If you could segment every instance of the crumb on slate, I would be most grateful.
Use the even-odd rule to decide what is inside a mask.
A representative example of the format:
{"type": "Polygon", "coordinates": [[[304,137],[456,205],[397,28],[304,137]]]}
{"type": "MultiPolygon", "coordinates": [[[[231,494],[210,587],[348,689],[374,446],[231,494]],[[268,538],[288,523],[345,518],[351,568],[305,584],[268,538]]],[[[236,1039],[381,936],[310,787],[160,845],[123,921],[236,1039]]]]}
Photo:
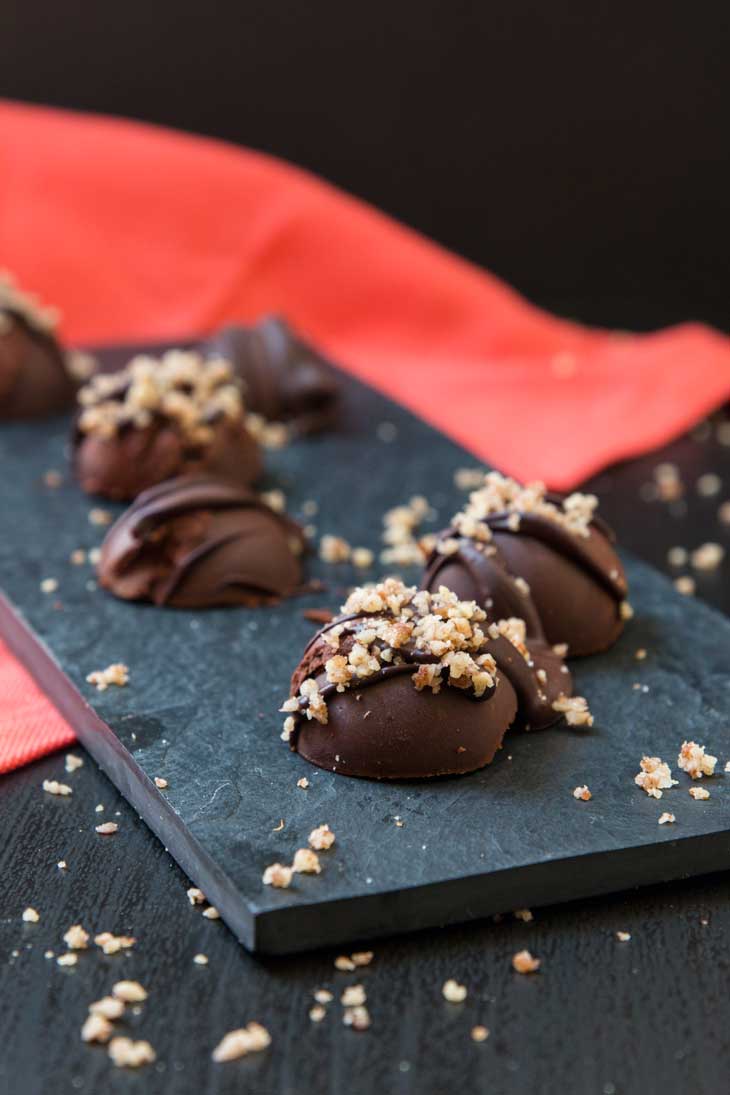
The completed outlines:
{"type": "Polygon", "coordinates": [[[118,823],[109,821],[95,826],[95,832],[101,835],[112,835],[117,833],[119,828],[118,823]]]}
{"type": "Polygon", "coordinates": [[[327,850],[335,843],[335,835],[326,823],[314,829],[309,835],[308,842],[311,848],[315,850],[327,850]]]}
{"type": "Polygon", "coordinates": [[[675,814],[665,811],[660,816],[658,820],[658,825],[671,824],[676,822],[675,814]]]}
{"type": "Polygon", "coordinates": [[[264,1050],[271,1044],[271,1038],[266,1028],[255,1022],[250,1022],[246,1027],[233,1030],[227,1033],[213,1051],[212,1056],[213,1060],[218,1063],[230,1061],[244,1056],[249,1053],[264,1050]]]}
{"type": "Polygon", "coordinates": [[[44,780],[42,784],[42,790],[52,795],[63,796],[70,796],[73,792],[71,787],[55,780],[44,780]]]}
{"type": "Polygon", "coordinates": [[[276,888],[287,888],[291,885],[293,868],[277,862],[266,867],[262,877],[263,884],[272,886],[276,888]]]}
{"type": "Polygon", "coordinates": [[[442,985],[442,994],[447,1001],[451,1003],[462,1003],[466,998],[467,994],[467,990],[465,986],[459,983],[455,979],[451,978],[442,985]]]}
{"type": "Polygon", "coordinates": [[[196,887],[191,887],[186,891],[188,899],[191,905],[201,904],[205,903],[206,899],[202,891],[196,887]]]}
{"type": "Polygon", "coordinates": [[[129,677],[129,671],[127,666],[122,663],[115,663],[102,670],[93,671],[87,675],[86,681],[96,687],[98,691],[104,691],[111,685],[122,687],[128,683],[129,677]]]}
{"type": "Polygon", "coordinates": [[[592,798],[592,794],[587,785],[583,785],[581,786],[576,786],[573,792],[573,797],[579,800],[588,801],[592,798]]]}
{"type": "Polygon", "coordinates": [[[40,919],[40,916],[38,912],[35,908],[28,906],[30,907],[25,908],[22,914],[22,921],[26,923],[38,923],[40,919]]]}
{"type": "Polygon", "coordinates": [[[621,942],[628,942],[631,938],[631,933],[624,931],[616,931],[615,934],[617,940],[621,942]]]}
{"type": "Polygon", "coordinates": [[[158,789],[166,789],[168,786],[168,780],[162,777],[157,776],[153,778],[155,784],[158,789]]]}
{"type": "Polygon", "coordinates": [[[674,582],[675,589],[682,595],[689,596],[695,595],[696,587],[695,580],[690,576],[685,575],[677,578],[674,582]]]}
{"type": "Polygon", "coordinates": [[[84,762],[82,758],[74,754],[67,754],[65,758],[65,771],[70,774],[76,770],[83,766],[84,762]]]}
{"type": "Polygon", "coordinates": [[[512,965],[514,970],[521,974],[526,974],[536,972],[540,969],[541,960],[533,957],[529,950],[525,949],[516,953],[512,959],[512,965]]]}
{"type": "Polygon", "coordinates": [[[70,927],[62,937],[69,950],[75,950],[86,949],[88,945],[89,933],[79,924],[75,924],[70,927]]]}
{"type": "Polygon", "coordinates": [[[220,913],[218,909],[214,906],[211,905],[204,909],[202,915],[207,919],[211,920],[215,920],[220,919],[220,913]]]}
{"type": "Polygon", "coordinates": [[[312,873],[317,874],[321,873],[321,865],[317,853],[308,848],[300,848],[295,853],[291,870],[296,873],[312,873]]]}
{"type": "Polygon", "coordinates": [[[696,800],[704,800],[709,799],[710,795],[709,791],[703,787],[689,787],[689,793],[692,798],[696,800]]]}
{"type": "Polygon", "coordinates": [[[489,1031],[487,1027],[482,1025],[476,1025],[471,1029],[470,1036],[473,1041],[479,1043],[484,1042],[489,1036],[489,1031]]]}
{"type": "Polygon", "coordinates": [[[108,1052],[111,1059],[116,1067],[128,1067],[135,1068],[147,1064],[153,1063],[156,1059],[155,1051],[149,1042],[145,1040],[135,1041],[129,1037],[118,1036],[111,1039],[108,1052]]]}
{"type": "Polygon", "coordinates": [[[640,762],[641,771],[634,777],[635,784],[641,788],[650,796],[658,799],[662,797],[663,790],[669,789],[679,782],[672,778],[669,766],[658,757],[643,756],[640,762]]]}
{"type": "Polygon", "coordinates": [[[693,741],[684,741],[681,747],[677,762],[680,769],[684,771],[693,779],[699,779],[705,776],[710,776],[714,774],[717,761],[717,757],[707,754],[704,747],[693,741]]]}
{"type": "Polygon", "coordinates": [[[112,991],[112,996],[125,1003],[140,1003],[147,999],[147,992],[139,982],[130,980],[122,980],[113,984],[112,991]]]}

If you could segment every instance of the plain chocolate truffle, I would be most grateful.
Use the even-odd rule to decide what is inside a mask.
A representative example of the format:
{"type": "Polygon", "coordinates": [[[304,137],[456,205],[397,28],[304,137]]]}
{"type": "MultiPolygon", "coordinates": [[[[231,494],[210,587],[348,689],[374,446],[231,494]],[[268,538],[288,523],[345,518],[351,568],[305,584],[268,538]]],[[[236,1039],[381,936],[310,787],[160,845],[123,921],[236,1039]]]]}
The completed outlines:
{"type": "Polygon", "coordinates": [[[320,354],[304,341],[281,319],[271,316],[253,327],[234,325],[223,328],[202,347],[205,352],[213,353],[229,361],[242,384],[247,410],[270,422],[287,423],[293,433],[304,434],[319,431],[331,425],[336,414],[339,386],[331,369],[320,354]]]}
{"type": "Polygon", "coordinates": [[[469,772],[490,763],[514,719],[527,728],[549,725],[561,716],[552,703],[570,692],[570,677],[553,651],[534,662],[524,642],[524,623],[514,620],[486,626],[486,614],[472,602],[464,602],[446,588],[428,594],[390,578],[374,586],[355,589],[341,612],[312,638],[291,680],[291,695],[281,710],[286,713],[283,736],[294,750],[315,765],[346,775],[380,779],[419,778],[469,772]]]}
{"type": "Polygon", "coordinates": [[[528,638],[545,638],[549,644],[567,644],[569,655],[586,655],[606,650],[618,637],[630,612],[626,603],[628,589],[623,567],[613,545],[613,533],[595,514],[597,498],[577,492],[563,499],[547,494],[543,483],[523,486],[494,472],[486,474],[484,486],[471,494],[468,505],[454,517],[451,527],[440,534],[427,563],[422,587],[433,590],[444,583],[462,598],[475,599],[493,619],[515,615],[526,620],[528,638]]]}
{"type": "Polygon", "coordinates": [[[276,602],[300,589],[302,578],[301,556],[307,546],[302,530],[292,519],[271,509],[252,490],[209,477],[179,477],[146,490],[109,530],[102,546],[98,569],[99,583],[117,597],[183,608],[197,608],[236,604],[252,606],[276,602]]]}
{"type": "Polygon", "coordinates": [[[8,273],[0,272],[0,419],[24,419],[49,416],[59,413],[73,405],[76,385],[70,370],[70,360],[56,339],[57,315],[55,311],[44,307],[31,295],[21,291],[8,273]]]}
{"type": "Polygon", "coordinates": [[[143,355],[134,358],[125,368],[114,374],[96,374],[79,393],[80,410],[73,438],[73,466],[80,484],[85,491],[115,500],[130,500],[151,486],[175,476],[201,474],[218,476],[243,486],[252,483],[262,471],[261,450],[245,426],[245,411],[239,387],[227,362],[213,359],[205,361],[196,352],[171,350],[158,359],[143,355]]]}

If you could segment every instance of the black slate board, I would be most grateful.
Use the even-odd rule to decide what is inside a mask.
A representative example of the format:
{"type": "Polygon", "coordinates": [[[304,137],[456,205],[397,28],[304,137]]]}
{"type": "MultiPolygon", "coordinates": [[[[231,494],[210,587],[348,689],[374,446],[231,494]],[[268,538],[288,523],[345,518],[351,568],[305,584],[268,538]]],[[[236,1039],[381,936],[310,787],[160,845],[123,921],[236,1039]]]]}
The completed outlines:
{"type": "MultiPolygon", "coordinates": [[[[276,954],[475,918],[498,911],[574,898],[730,867],[730,797],[722,774],[709,782],[710,801],[691,801],[687,776],[658,803],[632,785],[642,753],[659,754],[672,763],[685,736],[707,743],[723,762],[729,754],[730,622],[706,607],[677,595],[666,578],[630,557],[625,559],[637,616],[608,655],[573,663],[577,690],[588,696],[597,722],[590,732],[562,727],[535,734],[511,734],[493,766],[467,777],[417,783],[381,784],[344,778],[312,768],[281,743],[278,706],[287,693],[288,676],[313,628],[301,615],[304,607],[336,607],[357,575],[348,567],[310,566],[330,588],[265,611],[226,610],[189,613],[121,603],[94,588],[90,569],[69,564],[71,551],[99,543],[103,532],[87,521],[93,503],[68,480],[57,490],[43,485],[44,471],[63,468],[68,422],[1,426],[0,583],[9,598],[0,602],[0,631],[72,722],[82,741],[248,948],[276,954]],[[287,860],[321,821],[329,824],[338,836],[320,877],[301,877],[284,892],[261,886],[261,874],[268,862],[287,860]],[[84,682],[88,671],[124,660],[132,671],[129,687],[98,693],[84,682]],[[575,801],[571,790],[587,782],[594,795],[589,804],[575,801]],[[676,813],[677,825],[659,827],[656,820],[664,808],[676,813]],[[53,596],[39,590],[47,576],[61,583],[53,596]],[[170,781],[163,794],[151,782],[155,775],[170,781]],[[295,787],[302,774],[311,780],[307,792],[295,787]],[[643,663],[633,657],[640,646],[649,651],[643,663]]],[[[421,421],[355,381],[344,379],[346,411],[340,433],[302,441],[268,457],[272,485],[281,486],[295,516],[306,499],[318,500],[317,531],[341,534],[354,543],[378,548],[382,512],[418,492],[426,495],[444,524],[462,497],[453,485],[453,471],[474,459],[421,421]]]]}

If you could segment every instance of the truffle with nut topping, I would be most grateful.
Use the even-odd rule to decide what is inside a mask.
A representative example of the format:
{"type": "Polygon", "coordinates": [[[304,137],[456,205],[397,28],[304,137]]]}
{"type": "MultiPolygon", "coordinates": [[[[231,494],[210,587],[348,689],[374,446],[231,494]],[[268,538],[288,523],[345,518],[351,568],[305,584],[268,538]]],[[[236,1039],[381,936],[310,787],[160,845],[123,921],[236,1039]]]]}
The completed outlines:
{"type": "Polygon", "coordinates": [[[73,461],[76,474],[84,491],[116,500],[130,500],[151,486],[178,475],[206,474],[222,477],[240,485],[250,485],[259,475],[262,468],[260,448],[245,427],[244,406],[239,386],[228,363],[222,360],[206,360],[193,351],[169,350],[159,358],[142,355],[133,358],[125,368],[114,374],[97,373],[79,393],[80,411],[75,428],[73,461]]]}
{"type": "Polygon", "coordinates": [[[494,472],[486,474],[483,487],[473,492],[466,507],[455,515],[450,528],[441,533],[429,558],[422,585],[430,591],[445,584],[463,598],[474,599],[493,618],[516,616],[526,620],[528,639],[541,638],[552,644],[567,644],[569,655],[586,655],[607,649],[618,637],[629,614],[625,573],[613,545],[613,533],[595,514],[597,498],[577,492],[562,499],[549,495],[541,482],[523,486],[494,472]]]}
{"type": "Polygon", "coordinates": [[[19,419],[44,417],[59,413],[73,405],[76,383],[72,374],[72,357],[64,352],[56,337],[58,318],[55,310],[42,306],[35,297],[20,290],[9,273],[0,271],[0,419],[19,419]]]}
{"type": "Polygon", "coordinates": [[[275,602],[297,591],[302,581],[301,557],[306,544],[302,529],[286,515],[270,508],[252,490],[209,477],[179,477],[144,491],[108,532],[102,546],[98,572],[100,584],[118,597],[183,608],[197,608],[235,604],[254,606],[275,602]]]}
{"type": "Polygon", "coordinates": [[[275,317],[268,317],[252,328],[236,325],[225,327],[204,344],[203,349],[214,353],[231,362],[234,372],[241,381],[248,410],[269,421],[287,423],[294,433],[304,434],[318,431],[331,425],[336,411],[339,387],[333,373],[328,369],[323,358],[295,334],[285,322],[275,317]]]}
{"type": "Polygon", "coordinates": [[[522,721],[544,726],[560,717],[552,708],[552,698],[570,686],[570,679],[555,663],[542,686],[527,648],[519,645],[525,633],[521,620],[486,626],[486,613],[473,602],[464,602],[444,587],[431,594],[390,578],[374,586],[355,589],[336,617],[312,638],[291,680],[291,695],[281,709],[286,715],[282,737],[309,762],[345,775],[382,779],[415,778],[469,772],[490,763],[519,711],[522,721]]]}

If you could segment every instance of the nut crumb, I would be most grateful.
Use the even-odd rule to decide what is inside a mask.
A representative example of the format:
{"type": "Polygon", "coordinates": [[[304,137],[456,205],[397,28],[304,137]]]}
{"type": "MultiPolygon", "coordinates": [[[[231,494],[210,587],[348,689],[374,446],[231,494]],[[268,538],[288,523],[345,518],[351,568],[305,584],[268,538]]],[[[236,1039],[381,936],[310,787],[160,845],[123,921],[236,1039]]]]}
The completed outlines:
{"type": "Polygon", "coordinates": [[[488,1028],[482,1025],[476,1025],[471,1030],[471,1039],[475,1042],[480,1043],[485,1041],[489,1036],[489,1032],[488,1028]]]}
{"type": "Polygon", "coordinates": [[[205,903],[206,899],[202,891],[196,887],[191,887],[186,891],[188,899],[191,905],[201,904],[205,903]]]}
{"type": "Polygon", "coordinates": [[[207,965],[209,960],[207,956],[202,953],[198,953],[193,958],[193,963],[200,965],[207,965]]]}
{"type": "Polygon", "coordinates": [[[357,1031],[363,1031],[369,1028],[371,1023],[368,1009],[364,1006],[355,1006],[350,1008],[346,1008],[343,1015],[343,1024],[357,1031]]]}
{"type": "Polygon", "coordinates": [[[517,919],[525,923],[532,922],[534,918],[530,909],[518,909],[513,911],[513,916],[517,919]]]}
{"type": "Polygon", "coordinates": [[[616,931],[615,934],[617,940],[621,942],[628,942],[631,938],[631,933],[624,931],[616,931]]]}
{"type": "Polygon", "coordinates": [[[691,553],[690,561],[693,568],[700,571],[711,571],[717,569],[723,561],[725,554],[725,550],[719,543],[709,542],[703,544],[691,553]]]}
{"type": "Polygon", "coordinates": [[[56,865],[58,869],[62,870],[66,870],[68,865],[66,861],[64,860],[59,860],[56,865]]]}
{"type": "Polygon", "coordinates": [[[168,786],[168,782],[166,778],[160,777],[154,777],[154,781],[155,785],[158,789],[166,789],[168,786]]]}
{"type": "Polygon", "coordinates": [[[364,967],[369,965],[372,963],[374,956],[374,952],[370,951],[363,952],[353,952],[350,957],[356,967],[364,967]]]}
{"type": "Polygon", "coordinates": [[[722,489],[722,480],[716,473],[707,473],[700,476],[696,483],[696,487],[698,494],[702,497],[712,497],[718,494],[722,489]]]}
{"type": "Polygon", "coordinates": [[[676,546],[669,549],[667,556],[667,561],[669,566],[675,568],[679,568],[683,566],[688,562],[689,554],[685,548],[680,546],[676,546]]]}
{"type": "Polygon", "coordinates": [[[212,1056],[213,1060],[218,1063],[230,1061],[244,1056],[251,1052],[261,1051],[271,1045],[271,1038],[267,1030],[257,1022],[250,1022],[245,1028],[241,1028],[228,1032],[213,1051],[212,1056]]]}
{"type": "Polygon", "coordinates": [[[289,867],[277,862],[266,867],[262,877],[262,881],[264,885],[270,885],[276,888],[287,888],[291,885],[293,871],[292,867],[289,867]]]}
{"type": "Polygon", "coordinates": [[[315,852],[308,848],[301,848],[296,851],[292,864],[292,871],[296,873],[312,873],[317,874],[321,873],[321,866],[319,858],[315,852]]]}
{"type": "Polygon", "coordinates": [[[650,796],[658,799],[662,797],[663,790],[669,789],[679,781],[672,779],[670,767],[658,757],[643,756],[640,762],[641,771],[634,778],[635,784],[641,788],[650,796]]]}
{"type": "Polygon", "coordinates": [[[365,1004],[367,998],[365,990],[362,985],[358,984],[349,986],[345,988],[341,996],[341,1002],[344,1007],[356,1007],[365,1004]]]}
{"type": "Polygon", "coordinates": [[[332,564],[336,564],[346,562],[350,559],[352,550],[350,544],[343,538],[331,535],[325,535],[320,539],[319,556],[322,561],[332,564]]]}
{"type": "Polygon", "coordinates": [[[38,923],[40,919],[40,915],[36,909],[32,907],[26,907],[22,914],[22,921],[26,923],[38,923]]]}
{"type": "Polygon", "coordinates": [[[303,777],[298,780],[296,785],[298,788],[305,789],[309,788],[310,783],[307,777],[303,777]]]}
{"type": "Polygon", "coordinates": [[[136,938],[129,936],[117,936],[109,932],[104,932],[97,934],[94,938],[94,942],[96,946],[100,947],[105,954],[110,955],[118,953],[122,950],[127,950],[134,946],[136,942],[136,938]]]}
{"type": "Polygon", "coordinates": [[[156,1059],[155,1051],[149,1042],[144,1040],[135,1041],[128,1037],[117,1036],[110,1040],[108,1054],[116,1067],[126,1067],[135,1068],[146,1064],[153,1063],[156,1059]]]}
{"type": "Polygon", "coordinates": [[[43,481],[46,486],[51,489],[57,489],[63,484],[63,478],[60,472],[54,469],[48,469],[43,476],[43,481]]]}
{"type": "Polygon", "coordinates": [[[671,824],[675,823],[676,819],[674,814],[669,812],[664,811],[660,816],[658,820],[658,825],[671,824]]]}
{"type": "Polygon", "coordinates": [[[147,999],[147,992],[139,982],[130,980],[123,980],[114,984],[112,988],[112,995],[117,999],[126,1003],[140,1003],[147,999]]]}
{"type": "Polygon", "coordinates": [[[326,1008],[319,1004],[314,1004],[309,1011],[309,1019],[313,1022],[317,1023],[322,1021],[326,1015],[326,1008]]]}
{"type": "Polygon", "coordinates": [[[86,676],[86,681],[96,687],[98,691],[104,691],[111,685],[122,687],[128,683],[129,677],[129,671],[127,666],[122,663],[115,663],[110,665],[105,669],[91,672],[86,676]]]}
{"type": "Polygon", "coordinates": [[[442,985],[442,994],[447,1001],[451,1003],[462,1003],[466,998],[467,994],[467,990],[465,986],[459,983],[454,979],[449,979],[442,985]]]}
{"type": "Polygon", "coordinates": [[[374,554],[372,550],[364,547],[357,547],[352,549],[351,558],[355,567],[363,569],[366,569],[372,566],[374,559],[374,554]]]}
{"type": "Polygon", "coordinates": [[[81,1038],[86,1043],[95,1041],[104,1043],[108,1041],[114,1029],[112,1023],[101,1014],[92,1013],[86,1019],[81,1029],[81,1038]]]}
{"type": "Polygon", "coordinates": [[[356,968],[355,964],[349,956],[339,956],[335,958],[334,963],[335,968],[341,971],[348,972],[352,972],[356,968]]]}
{"type": "Polygon", "coordinates": [[[121,1017],[125,1010],[125,1004],[123,1000],[110,996],[105,996],[99,1000],[91,1003],[88,1010],[92,1014],[100,1015],[109,1020],[114,1020],[121,1017]]]}
{"type": "Polygon", "coordinates": [[[594,721],[585,698],[578,696],[569,697],[562,694],[552,704],[552,709],[563,714],[568,725],[575,726],[593,726],[594,721]]]}
{"type": "Polygon", "coordinates": [[[579,800],[588,801],[592,798],[592,794],[587,785],[577,786],[573,791],[573,797],[579,800]]]}
{"type": "Polygon", "coordinates": [[[202,914],[206,919],[212,920],[216,920],[220,918],[220,913],[218,909],[214,906],[211,905],[205,909],[202,914]]]}
{"type": "Polygon", "coordinates": [[[675,588],[680,595],[690,596],[694,595],[696,588],[695,580],[690,576],[681,576],[674,580],[674,584],[675,588]]]}
{"type": "Polygon", "coordinates": [[[637,661],[641,661],[645,660],[647,656],[647,652],[645,648],[640,648],[635,651],[634,657],[637,661]]]}
{"type": "Polygon", "coordinates": [[[71,926],[64,935],[63,939],[69,950],[73,950],[86,949],[88,945],[89,935],[81,925],[77,924],[71,926]]]}
{"type": "Polygon", "coordinates": [[[309,846],[317,851],[322,850],[327,850],[335,843],[335,835],[327,824],[322,824],[311,832],[308,839],[309,846]]]}
{"type": "Polygon", "coordinates": [[[87,560],[87,552],[83,549],[75,549],[68,558],[71,564],[76,566],[80,566],[85,564],[87,560]]]}
{"type": "Polygon", "coordinates": [[[689,793],[692,798],[696,800],[704,800],[709,799],[710,795],[709,791],[702,787],[689,787],[689,793]]]}
{"type": "Polygon", "coordinates": [[[84,762],[82,758],[74,754],[67,754],[65,758],[65,771],[70,774],[83,766],[84,762]]]}
{"type": "Polygon", "coordinates": [[[68,967],[76,965],[78,959],[75,953],[68,952],[58,956],[56,960],[57,964],[62,967],[68,967]]]}
{"type": "Polygon", "coordinates": [[[49,594],[58,591],[59,583],[57,579],[51,577],[41,580],[40,587],[41,591],[45,594],[49,594]]]}
{"type": "Polygon", "coordinates": [[[514,970],[521,974],[527,974],[539,971],[541,960],[533,957],[529,951],[525,949],[515,954],[512,959],[512,965],[514,970]]]}
{"type": "Polygon", "coordinates": [[[705,776],[713,776],[717,762],[717,757],[705,753],[705,747],[698,744],[693,741],[685,741],[682,745],[677,762],[680,769],[684,771],[693,779],[699,779],[705,776]]]}
{"type": "Polygon", "coordinates": [[[329,990],[323,989],[317,989],[313,994],[314,999],[320,1004],[329,1004],[333,999],[333,994],[329,990]]]}
{"type": "Polygon", "coordinates": [[[95,832],[101,835],[112,835],[118,833],[118,823],[114,822],[106,822],[95,826],[95,832]]]}
{"type": "Polygon", "coordinates": [[[90,510],[88,516],[89,522],[93,525],[102,527],[112,524],[113,516],[111,512],[102,508],[96,507],[90,510]]]}
{"type": "Polygon", "coordinates": [[[47,793],[59,796],[70,796],[73,792],[71,787],[55,780],[44,780],[42,784],[42,789],[47,793]]]}

